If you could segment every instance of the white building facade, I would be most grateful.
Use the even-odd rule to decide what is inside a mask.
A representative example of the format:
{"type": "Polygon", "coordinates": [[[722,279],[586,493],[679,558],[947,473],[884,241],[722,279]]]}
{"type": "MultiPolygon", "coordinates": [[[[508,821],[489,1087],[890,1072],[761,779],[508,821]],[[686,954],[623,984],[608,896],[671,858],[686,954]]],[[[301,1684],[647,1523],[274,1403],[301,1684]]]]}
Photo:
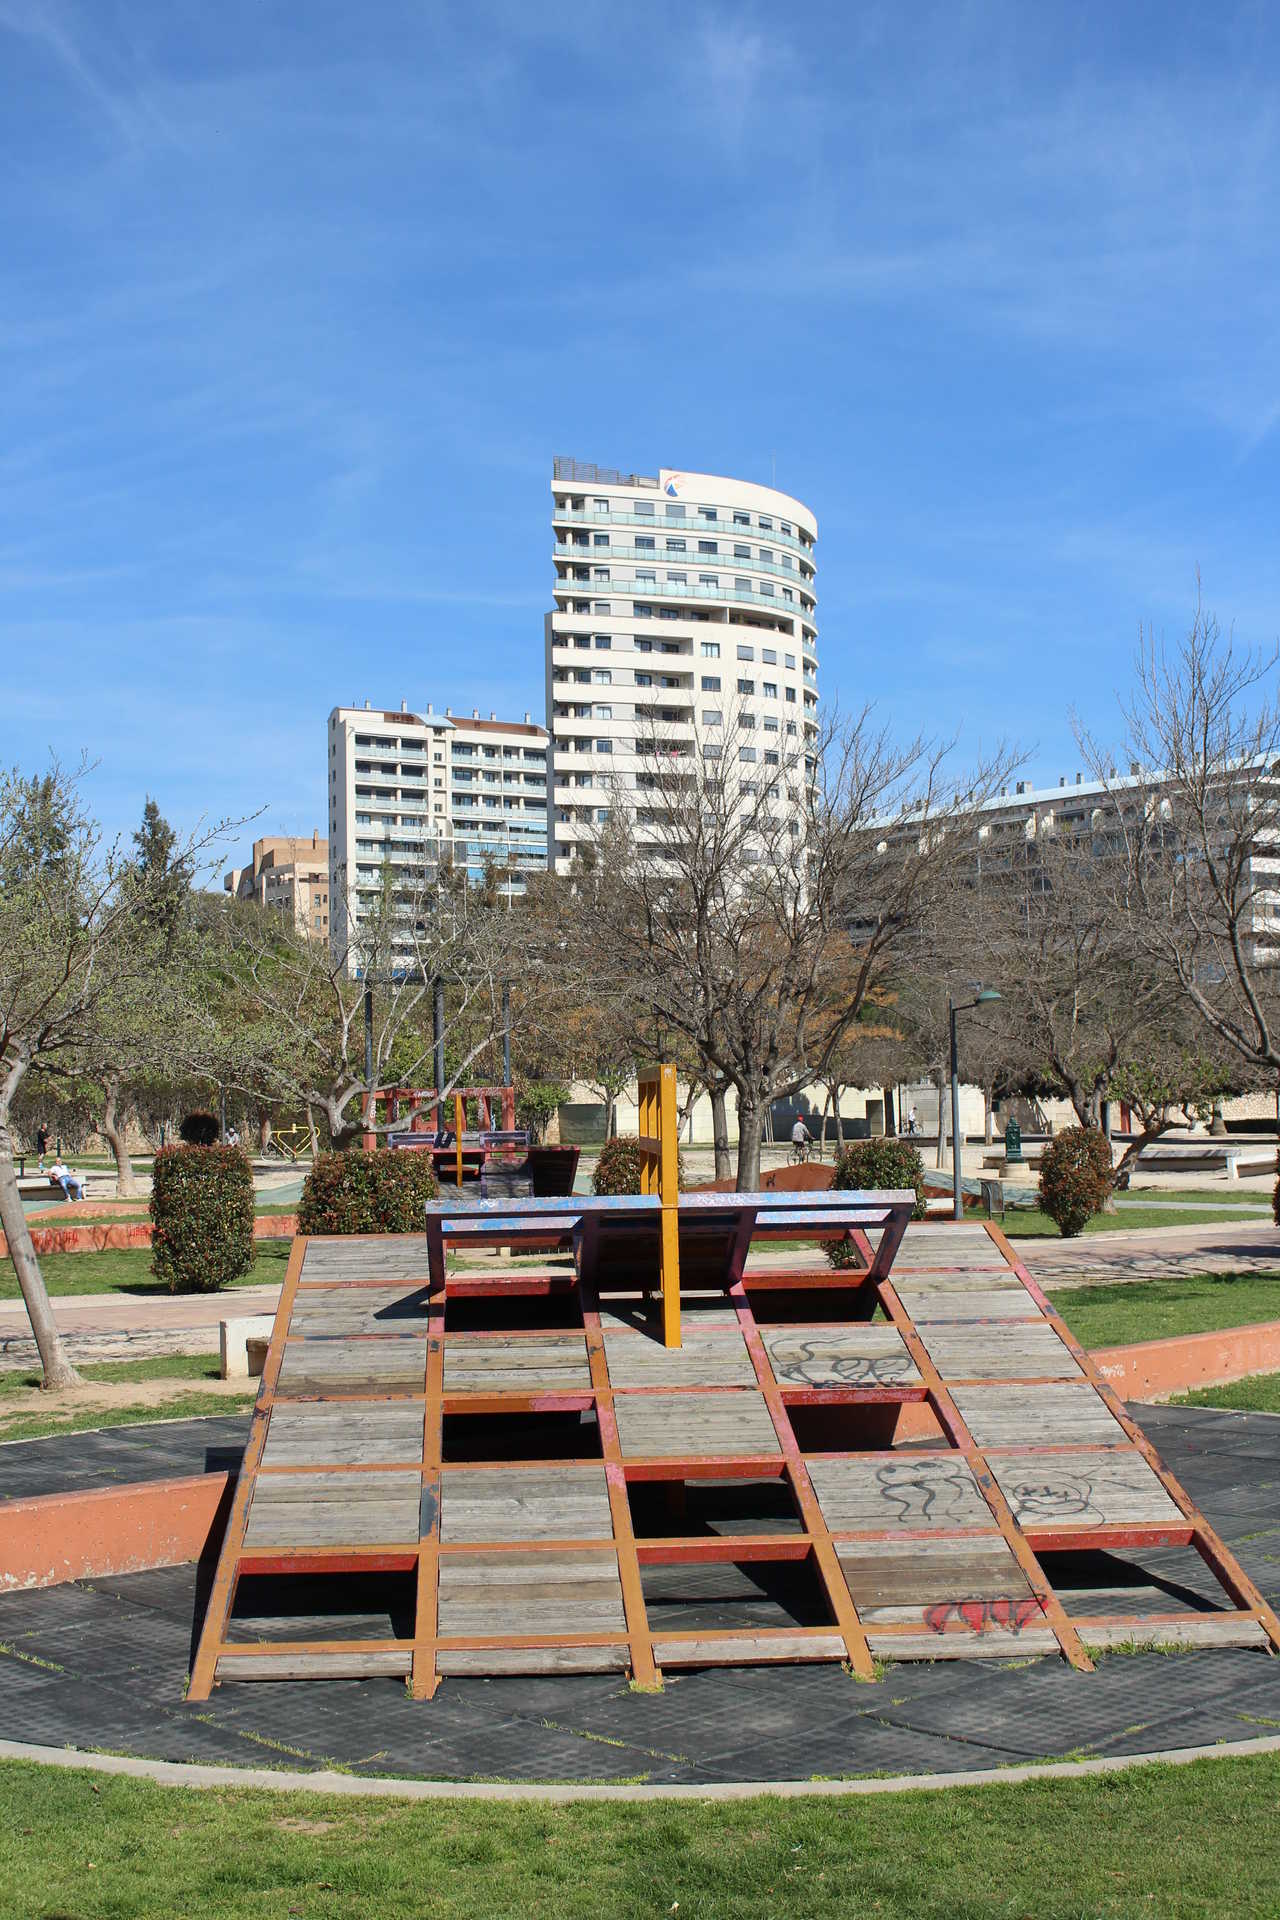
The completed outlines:
{"type": "Polygon", "coordinates": [[[620,795],[633,807],[643,836],[646,776],[645,737],[715,758],[728,726],[740,758],[758,758],[762,776],[798,757],[817,733],[816,517],[803,503],[775,489],[729,478],[664,469],[651,478],[557,458],[553,465],[554,609],[545,617],[546,712],[551,741],[549,858],[565,872],[620,795]]]}
{"type": "Polygon", "coordinates": [[[427,707],[424,713],[372,709],[366,706],[334,708],[328,722],[330,929],[332,952],[340,956],[349,945],[348,902],[359,923],[362,905],[377,899],[385,863],[411,878],[444,856],[478,880],[491,862],[502,870],[502,889],[514,900],[524,895],[528,873],[547,869],[548,735],[527,715],[515,722],[427,707]]]}

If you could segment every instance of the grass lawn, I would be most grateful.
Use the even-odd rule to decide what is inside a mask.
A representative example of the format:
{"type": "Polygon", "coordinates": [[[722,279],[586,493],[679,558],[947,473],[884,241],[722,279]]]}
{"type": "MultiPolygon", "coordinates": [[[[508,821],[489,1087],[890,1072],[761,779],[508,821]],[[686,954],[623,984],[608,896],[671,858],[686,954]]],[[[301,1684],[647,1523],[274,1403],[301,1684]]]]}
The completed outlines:
{"type": "Polygon", "coordinates": [[[1173,1405],[1205,1406],[1280,1414],[1280,1373],[1255,1375],[1236,1382],[1199,1389],[1175,1397],[1173,1405]]]}
{"type": "Polygon", "coordinates": [[[1141,1915],[1177,1920],[1277,1912],[1280,1899],[1280,1853],[1275,1846],[1280,1757],[1267,1755],[1083,1779],[837,1800],[538,1805],[341,1799],[228,1789],[200,1792],[10,1762],[0,1766],[0,1879],[10,1920],[73,1915],[79,1920],[199,1916],[199,1920],[251,1920],[298,1915],[314,1920],[432,1919],[607,1920],[677,1915],[683,1920],[834,1920],[863,1915],[945,1920],[1036,1914],[1038,1920],[1141,1915]]]}
{"type": "Polygon", "coordinates": [[[1280,1318],[1280,1271],[1236,1275],[1210,1272],[1114,1285],[1048,1289],[1051,1302],[1086,1349],[1127,1344],[1145,1340],[1219,1330],[1280,1318]]]}
{"type": "MultiPolygon", "coordinates": [[[[1241,1223],[1237,1212],[1229,1205],[1218,1205],[1211,1208],[1174,1208],[1157,1206],[1124,1209],[1097,1215],[1087,1222],[1084,1230],[1085,1234],[1139,1231],[1159,1227],[1194,1227],[1199,1225],[1241,1223]]],[[[1010,1240],[1033,1237],[1060,1237],[1060,1230],[1052,1219],[1037,1208],[1008,1210],[1001,1226],[1010,1240]]],[[[1264,1226],[1265,1222],[1260,1216],[1247,1216],[1247,1224],[1264,1226]]]]}
{"type": "Polygon", "coordinates": [[[118,1392],[110,1398],[96,1394],[35,1398],[40,1385],[39,1371],[0,1372],[0,1443],[105,1427],[233,1412],[252,1404],[256,1391],[214,1391],[210,1383],[220,1380],[217,1354],[198,1355],[166,1355],[125,1362],[81,1365],[78,1370],[88,1386],[118,1389],[145,1384],[148,1396],[131,1401],[127,1392],[118,1392]]]}
{"type": "MultiPolygon", "coordinates": [[[[150,1272],[151,1250],[144,1247],[100,1252],[48,1254],[40,1257],[40,1269],[51,1297],[116,1292],[143,1295],[168,1296],[169,1289],[150,1272]]],[[[256,1261],[250,1271],[232,1283],[232,1287],[281,1284],[291,1245],[289,1240],[256,1241],[256,1261]]],[[[7,1257],[0,1264],[0,1300],[20,1298],[20,1292],[12,1263],[7,1257]]]]}
{"type": "Polygon", "coordinates": [[[1166,1201],[1197,1202],[1213,1208],[1239,1206],[1269,1209],[1271,1202],[1271,1187],[1264,1190],[1253,1189],[1232,1183],[1210,1188],[1173,1188],[1132,1186],[1116,1197],[1142,1200],[1157,1205],[1166,1201]]]}

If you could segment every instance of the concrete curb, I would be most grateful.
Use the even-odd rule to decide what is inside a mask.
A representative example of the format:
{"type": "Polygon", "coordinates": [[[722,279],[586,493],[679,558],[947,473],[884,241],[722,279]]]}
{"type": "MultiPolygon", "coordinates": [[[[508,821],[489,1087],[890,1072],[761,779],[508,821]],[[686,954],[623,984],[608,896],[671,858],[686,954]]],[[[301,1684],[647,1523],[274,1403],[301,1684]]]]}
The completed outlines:
{"type": "Polygon", "coordinates": [[[343,1797],[552,1803],[667,1800],[730,1801],[764,1796],[786,1798],[868,1796],[975,1786],[996,1786],[1104,1775],[1157,1764],[1184,1765],[1203,1759],[1230,1759],[1280,1751],[1280,1735],[1245,1741],[1087,1760],[885,1778],[652,1785],[493,1783],[362,1777],[329,1771],[305,1773],[161,1761],[0,1740],[0,1758],[126,1777],[192,1789],[262,1789],[343,1797]]]}

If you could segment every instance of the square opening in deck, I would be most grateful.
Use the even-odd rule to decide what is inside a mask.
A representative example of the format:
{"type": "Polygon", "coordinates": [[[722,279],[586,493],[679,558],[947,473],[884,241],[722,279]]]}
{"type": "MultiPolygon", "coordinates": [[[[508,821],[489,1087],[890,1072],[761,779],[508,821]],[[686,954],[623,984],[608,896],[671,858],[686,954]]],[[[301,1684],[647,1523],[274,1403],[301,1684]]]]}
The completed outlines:
{"type": "Polygon", "coordinates": [[[788,1535],[803,1531],[786,1479],[781,1476],[767,1479],[627,1481],[633,1529],[638,1540],[671,1537],[700,1538],[769,1534],[788,1535]]]}
{"type": "Polygon", "coordinates": [[[927,1399],[898,1402],[872,1401],[849,1401],[836,1405],[788,1405],[787,1410],[793,1432],[803,1452],[864,1452],[898,1448],[949,1445],[944,1431],[927,1399]]]}
{"type": "Polygon", "coordinates": [[[759,1325],[768,1325],[876,1320],[883,1323],[888,1317],[880,1303],[877,1291],[853,1285],[817,1288],[753,1286],[748,1275],[746,1290],[753,1316],[759,1325]]]}
{"type": "Polygon", "coordinates": [[[446,1413],[443,1417],[443,1461],[450,1462],[532,1461],[556,1459],[597,1459],[602,1457],[599,1429],[593,1410],[528,1413],[446,1413]]]}
{"type": "Polygon", "coordinates": [[[226,1639],[236,1643],[260,1641],[338,1641],[412,1639],[414,1633],[417,1571],[380,1571],[313,1574],[242,1574],[238,1581],[226,1639]]]}
{"type": "Polygon", "coordinates": [[[445,1333],[544,1331],[574,1331],[583,1328],[583,1315],[575,1276],[571,1270],[557,1276],[551,1286],[534,1289],[531,1283],[521,1281],[518,1269],[513,1269],[509,1283],[505,1277],[495,1280],[493,1293],[445,1298],[445,1333]],[[520,1290],[528,1284],[530,1291],[520,1290]]]}
{"type": "Polygon", "coordinates": [[[795,1559],[641,1564],[641,1583],[650,1627],[655,1633],[676,1632],[706,1633],[734,1629],[779,1630],[830,1625],[834,1619],[811,1556],[795,1559]]]}
{"type": "Polygon", "coordinates": [[[1184,1616],[1189,1619],[1232,1609],[1234,1604],[1193,1547],[1133,1547],[1120,1549],[1084,1548],[1039,1553],[1040,1564],[1069,1616],[1074,1619],[1141,1619],[1151,1616],[1184,1616]]]}

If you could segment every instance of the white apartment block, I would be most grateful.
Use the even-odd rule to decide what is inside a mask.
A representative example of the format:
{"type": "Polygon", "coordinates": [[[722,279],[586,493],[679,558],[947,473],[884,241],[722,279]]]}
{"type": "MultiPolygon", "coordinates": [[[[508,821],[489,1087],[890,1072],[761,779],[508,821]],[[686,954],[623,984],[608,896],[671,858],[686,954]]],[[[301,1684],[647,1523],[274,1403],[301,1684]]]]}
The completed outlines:
{"type": "Polygon", "coordinates": [[[545,617],[546,707],[552,754],[550,857],[562,872],[605,816],[616,793],[624,793],[644,834],[646,773],[645,735],[715,759],[729,723],[740,759],[758,759],[762,776],[794,759],[817,734],[816,520],[810,509],[784,492],[731,478],[662,469],[656,477],[629,475],[558,457],[553,463],[554,610],[545,617]]]}
{"type": "Polygon", "coordinates": [[[444,855],[477,881],[491,861],[503,870],[502,886],[509,899],[523,895],[528,872],[547,869],[547,733],[526,714],[517,722],[426,707],[425,713],[371,709],[367,701],[363,707],[335,707],[328,719],[328,751],[331,947],[339,955],[349,943],[345,903],[353,901],[358,924],[362,903],[377,898],[385,862],[414,879],[444,855]]]}

